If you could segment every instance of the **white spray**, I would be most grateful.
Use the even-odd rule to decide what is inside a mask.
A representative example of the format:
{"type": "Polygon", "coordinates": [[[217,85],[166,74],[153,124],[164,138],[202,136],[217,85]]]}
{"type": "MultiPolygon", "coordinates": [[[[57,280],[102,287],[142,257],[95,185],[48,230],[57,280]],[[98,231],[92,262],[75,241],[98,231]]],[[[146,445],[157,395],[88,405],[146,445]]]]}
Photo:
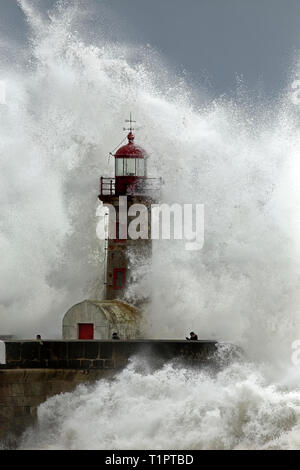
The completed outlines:
{"type": "MultiPolygon", "coordinates": [[[[6,104],[0,108],[0,195],[2,203],[0,226],[0,247],[2,254],[0,296],[1,329],[5,332],[33,336],[36,332],[59,337],[61,318],[69,306],[85,298],[103,295],[103,248],[96,237],[98,176],[113,175],[113,162],[107,158],[108,151],[116,146],[124,119],[130,110],[142,125],[136,139],[149,153],[150,176],[162,176],[165,181],[163,196],[165,202],[205,204],[205,247],[197,254],[184,250],[183,244],[164,241],[155,244],[152,274],[129,288],[127,299],[134,300],[142,290],[151,292],[151,303],[145,316],[144,334],[150,337],[182,337],[193,328],[202,337],[212,337],[240,343],[251,359],[268,361],[264,379],[248,365],[229,368],[213,379],[200,373],[193,378],[187,377],[189,371],[176,371],[170,366],[155,374],[138,374],[130,368],[121,375],[121,384],[103,382],[93,389],[78,389],[74,395],[54,398],[40,409],[41,426],[48,426],[47,410],[53,411],[53,403],[58,406],[67,430],[56,415],[52,418],[57,440],[52,436],[49,445],[57,446],[62,434],[67,436],[61,447],[97,447],[101,441],[109,447],[233,447],[250,444],[253,433],[263,434],[265,406],[277,413],[281,424],[284,405],[289,399],[293,410],[286,416],[288,430],[298,425],[298,375],[290,360],[292,342],[300,337],[299,318],[300,235],[299,150],[300,138],[298,108],[286,98],[266,110],[222,100],[195,106],[184,83],[169,76],[150,49],[142,51],[110,43],[101,38],[93,43],[86,41],[80,27],[82,8],[62,4],[46,18],[41,17],[29,1],[21,0],[21,5],[32,30],[31,46],[19,66],[9,69],[4,60],[1,73],[6,83],[6,104]],[[125,434],[115,425],[126,418],[113,413],[113,407],[118,403],[126,409],[135,401],[131,391],[140,383],[140,400],[134,403],[148,418],[147,407],[159,410],[138,442],[130,437],[124,421],[125,434]],[[239,403],[253,416],[258,409],[262,418],[253,429],[241,430],[233,421],[239,403]],[[198,418],[188,433],[179,431],[172,444],[164,424],[165,412],[174,426],[186,421],[192,408],[198,418]],[[79,414],[94,416],[94,425],[99,431],[88,444],[81,432],[82,419],[73,412],[78,409],[79,414]],[[296,388],[293,392],[276,390],[266,382],[275,377],[296,388]],[[175,392],[163,401],[156,385],[162,381],[175,392]],[[109,398],[111,427],[103,428],[105,396],[109,398]],[[182,399],[177,415],[176,393],[180,397],[184,388],[191,400],[182,399]],[[211,434],[204,438],[200,429],[203,423],[211,424],[211,434]],[[119,397],[115,387],[125,390],[129,392],[119,397]],[[154,441],[158,425],[161,445],[154,441]],[[180,446],[179,435],[186,436],[180,446]],[[220,404],[223,399],[227,405],[224,409],[220,404]],[[234,415],[228,418],[227,407],[234,415]]],[[[252,440],[258,447],[274,441],[269,435],[252,440]]],[[[287,445],[284,439],[278,445],[287,445]]]]}

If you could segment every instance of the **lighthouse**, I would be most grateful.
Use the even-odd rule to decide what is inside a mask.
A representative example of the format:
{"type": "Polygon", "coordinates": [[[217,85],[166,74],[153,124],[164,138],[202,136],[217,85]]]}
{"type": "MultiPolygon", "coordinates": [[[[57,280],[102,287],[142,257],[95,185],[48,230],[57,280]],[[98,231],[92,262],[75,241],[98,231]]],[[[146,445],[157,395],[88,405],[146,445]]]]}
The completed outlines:
{"type": "Polygon", "coordinates": [[[132,283],[143,264],[148,264],[151,256],[151,204],[155,201],[161,180],[147,177],[147,152],[135,142],[134,128],[132,126],[133,122],[130,115],[130,125],[127,137],[128,142],[119,148],[113,156],[114,160],[115,174],[112,178],[100,177],[100,190],[99,199],[110,208],[108,216],[109,220],[110,233],[114,233],[114,236],[108,237],[106,251],[106,271],[105,282],[106,300],[123,299],[127,287],[132,283]],[[128,228],[136,213],[133,207],[142,207],[147,225],[145,234],[145,227],[142,233],[133,239],[130,236],[128,228]]]}
{"type": "Polygon", "coordinates": [[[111,339],[113,332],[117,332],[121,339],[132,339],[139,336],[139,324],[145,295],[141,292],[135,300],[134,305],[129,305],[125,300],[126,289],[137,281],[143,268],[147,268],[151,260],[151,205],[157,201],[161,183],[160,178],[149,178],[147,174],[147,152],[140,146],[136,145],[132,118],[130,113],[129,125],[126,144],[121,146],[113,155],[114,161],[114,175],[110,177],[100,177],[100,189],[98,198],[108,208],[108,229],[105,246],[105,292],[104,299],[98,299],[86,300],[72,307],[66,314],[63,320],[63,339],[111,339]],[[137,219],[138,214],[143,216],[143,224],[139,223],[134,236],[130,236],[131,232],[130,227],[137,219]]]}

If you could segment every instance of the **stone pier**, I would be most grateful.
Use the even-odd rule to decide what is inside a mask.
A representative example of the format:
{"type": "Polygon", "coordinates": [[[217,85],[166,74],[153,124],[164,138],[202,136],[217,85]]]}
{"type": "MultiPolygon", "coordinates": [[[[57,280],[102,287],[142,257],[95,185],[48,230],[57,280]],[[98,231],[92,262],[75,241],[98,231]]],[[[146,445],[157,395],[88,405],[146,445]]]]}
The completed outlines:
{"type": "Polygon", "coordinates": [[[137,340],[133,341],[5,341],[6,364],[0,365],[0,441],[13,443],[28,426],[34,423],[37,413],[37,407],[48,398],[56,394],[72,391],[80,383],[91,383],[102,378],[110,378],[127,365],[130,357],[137,355],[145,358],[155,367],[159,367],[169,360],[178,359],[192,365],[200,366],[212,362],[217,346],[217,342],[207,341],[198,341],[137,340]]]}

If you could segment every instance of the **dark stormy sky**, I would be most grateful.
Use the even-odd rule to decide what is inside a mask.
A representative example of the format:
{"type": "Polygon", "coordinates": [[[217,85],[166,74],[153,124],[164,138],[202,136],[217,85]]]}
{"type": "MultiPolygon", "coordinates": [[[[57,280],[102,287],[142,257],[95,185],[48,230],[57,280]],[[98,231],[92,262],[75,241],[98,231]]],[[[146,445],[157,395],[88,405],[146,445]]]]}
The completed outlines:
{"type": "MultiPolygon", "coordinates": [[[[277,95],[286,85],[300,48],[300,0],[86,0],[81,4],[98,8],[99,17],[113,38],[139,45],[149,44],[156,49],[169,64],[178,72],[186,70],[188,76],[196,85],[204,80],[210,87],[214,94],[228,93],[236,87],[236,77],[241,76],[249,89],[259,89],[269,96],[277,95]]],[[[27,27],[23,14],[16,0],[0,0],[0,17],[1,37],[18,42],[25,42],[27,27]]],[[[55,4],[57,0],[30,0],[35,4],[39,4],[44,13],[55,4]]]]}

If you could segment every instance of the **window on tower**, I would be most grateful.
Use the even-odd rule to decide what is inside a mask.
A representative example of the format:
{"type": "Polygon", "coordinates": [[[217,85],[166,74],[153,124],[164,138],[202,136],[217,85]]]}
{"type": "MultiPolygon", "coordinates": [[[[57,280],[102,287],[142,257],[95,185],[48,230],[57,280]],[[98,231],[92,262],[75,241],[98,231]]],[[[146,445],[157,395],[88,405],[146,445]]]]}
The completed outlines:
{"type": "Polygon", "coordinates": [[[119,289],[123,289],[125,285],[126,279],[126,268],[115,268],[113,271],[113,289],[117,290],[119,289]]]}

